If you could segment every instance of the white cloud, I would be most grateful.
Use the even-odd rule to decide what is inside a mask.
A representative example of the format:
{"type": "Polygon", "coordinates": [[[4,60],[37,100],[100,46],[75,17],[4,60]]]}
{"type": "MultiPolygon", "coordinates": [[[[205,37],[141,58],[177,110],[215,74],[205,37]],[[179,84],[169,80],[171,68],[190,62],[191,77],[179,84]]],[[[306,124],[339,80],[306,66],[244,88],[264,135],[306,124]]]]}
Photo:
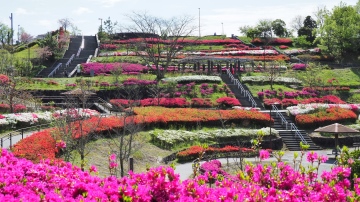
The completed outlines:
{"type": "Polygon", "coordinates": [[[49,20],[41,20],[37,22],[39,23],[39,25],[46,27],[51,27],[54,23],[49,20]]]}
{"type": "Polygon", "coordinates": [[[99,3],[104,7],[111,7],[113,6],[117,3],[122,2],[127,0],[93,0],[99,3]]]}
{"type": "Polygon", "coordinates": [[[87,13],[92,13],[93,11],[88,8],[82,7],[77,8],[79,9],[73,10],[73,13],[77,15],[81,15],[87,13]]]}
{"type": "Polygon", "coordinates": [[[32,14],[32,13],[23,8],[18,8],[15,10],[15,14],[20,15],[28,15],[32,14]]]}

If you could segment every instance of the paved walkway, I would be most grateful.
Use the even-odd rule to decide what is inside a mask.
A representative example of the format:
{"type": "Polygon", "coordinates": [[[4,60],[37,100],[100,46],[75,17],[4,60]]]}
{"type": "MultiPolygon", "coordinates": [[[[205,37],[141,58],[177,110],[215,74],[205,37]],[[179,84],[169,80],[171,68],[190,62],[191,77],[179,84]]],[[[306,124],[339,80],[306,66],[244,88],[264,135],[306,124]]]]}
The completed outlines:
{"type": "MultiPolygon", "coordinates": [[[[335,156],[331,154],[333,150],[321,150],[315,152],[319,155],[324,155],[329,157],[327,158],[329,158],[327,162],[321,164],[319,168],[319,173],[321,173],[324,171],[330,171],[333,166],[335,166],[334,164],[335,160],[335,156]]],[[[182,164],[177,164],[174,172],[179,174],[181,180],[185,180],[187,179],[191,176],[193,172],[192,167],[192,163],[186,163],[182,164]]],[[[285,155],[282,158],[282,162],[287,162],[291,165],[293,165],[294,153],[294,151],[285,151],[285,155]]],[[[306,161],[306,153],[302,161],[302,165],[306,167],[307,167],[312,164],[306,161]]],[[[262,162],[272,162],[277,161],[274,157],[272,157],[262,162]]],[[[221,158],[223,159],[219,159],[223,166],[226,165],[227,162],[226,158],[221,158]]],[[[255,162],[255,158],[245,158],[245,161],[251,162],[255,162]]],[[[229,158],[229,162],[232,163],[236,162],[236,158],[229,158]]],[[[299,160],[300,154],[300,152],[298,152],[299,156],[297,159],[299,160]]],[[[238,163],[238,158],[237,161],[238,163]]]]}

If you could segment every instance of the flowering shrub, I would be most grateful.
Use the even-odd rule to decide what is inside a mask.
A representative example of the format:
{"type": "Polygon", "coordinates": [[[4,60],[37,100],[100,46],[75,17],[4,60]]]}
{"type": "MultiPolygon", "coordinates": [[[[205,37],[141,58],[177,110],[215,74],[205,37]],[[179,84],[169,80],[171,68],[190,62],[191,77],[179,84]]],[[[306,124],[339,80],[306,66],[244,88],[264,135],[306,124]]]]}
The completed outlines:
{"type": "Polygon", "coordinates": [[[284,45],[280,45],[279,48],[282,49],[288,49],[288,46],[284,45]]]}
{"type": "Polygon", "coordinates": [[[140,106],[145,106],[143,107],[150,106],[155,106],[172,107],[185,107],[189,106],[189,104],[186,100],[185,98],[148,98],[140,101],[140,106]]]}
{"type": "MultiPolygon", "coordinates": [[[[129,176],[119,179],[113,176],[103,178],[93,176],[77,167],[65,162],[54,162],[46,160],[36,164],[26,160],[16,158],[6,150],[1,150],[0,159],[0,178],[3,182],[0,188],[0,201],[127,201],[167,201],[171,202],[180,201],[196,201],[200,199],[204,201],[273,201],[282,200],[295,201],[299,199],[303,201],[358,201],[360,193],[359,183],[358,179],[354,179],[354,189],[352,189],[349,179],[351,168],[344,166],[336,166],[327,172],[316,174],[316,166],[308,170],[304,166],[305,172],[292,168],[291,165],[281,162],[276,165],[246,165],[245,171],[240,171],[237,176],[223,175],[215,170],[211,173],[207,172],[208,165],[201,167],[207,173],[182,182],[172,168],[168,167],[152,168],[144,173],[129,173],[129,176]],[[207,183],[211,183],[215,186],[210,187],[207,183]]],[[[314,161],[314,165],[323,163],[322,156],[315,159],[313,153],[310,160],[314,161]]],[[[216,161],[212,164],[221,166],[216,161]]],[[[91,171],[97,170],[92,166],[91,171]]]]}
{"type": "MultiPolygon", "coordinates": [[[[240,78],[243,83],[257,83],[270,82],[269,77],[267,76],[245,76],[240,78]]],[[[291,84],[300,84],[303,83],[299,80],[295,78],[283,77],[277,77],[276,79],[275,77],[274,83],[291,84]]]]}
{"type": "MultiPolygon", "coordinates": [[[[270,42],[270,44],[271,44],[278,45],[276,44],[283,45],[290,45],[292,44],[292,40],[289,38],[272,38],[270,42]]],[[[264,42],[263,40],[259,38],[256,38],[252,40],[251,43],[258,44],[263,44],[264,42]]]]}
{"type": "Polygon", "coordinates": [[[209,147],[205,148],[201,146],[191,146],[191,147],[185,150],[178,152],[176,155],[179,161],[186,161],[193,160],[197,158],[198,158],[201,153],[205,152],[205,154],[217,153],[221,153],[236,152],[240,151],[240,150],[245,153],[254,153],[254,150],[249,148],[239,147],[229,146],[223,147],[225,148],[209,147]]]}
{"type": "Polygon", "coordinates": [[[50,85],[59,85],[59,83],[53,80],[49,80],[48,82],[47,80],[47,84],[50,85]]]}
{"type": "Polygon", "coordinates": [[[157,81],[151,80],[141,80],[134,78],[130,78],[126,79],[124,82],[123,80],[123,84],[124,86],[135,85],[153,85],[157,84],[157,81]]]}
{"type": "MultiPolygon", "coordinates": [[[[243,43],[239,40],[235,39],[216,39],[202,40],[182,39],[177,41],[178,44],[181,45],[191,44],[192,45],[196,44],[197,45],[215,45],[234,44],[241,44],[243,43]]],[[[140,38],[133,38],[135,39],[119,40],[113,40],[114,43],[121,44],[131,44],[135,43],[144,42],[144,41],[149,44],[160,43],[158,42],[165,44],[173,44],[174,42],[170,40],[164,40],[156,38],[148,38],[144,39],[140,38]]]]}
{"type": "Polygon", "coordinates": [[[116,50],[118,48],[117,45],[113,44],[101,44],[100,47],[100,49],[109,50],[116,50]]]}
{"type": "Polygon", "coordinates": [[[294,64],[292,67],[293,70],[306,70],[307,65],[302,63],[296,63],[298,64],[294,64]]]}
{"type": "Polygon", "coordinates": [[[76,83],[72,83],[70,84],[69,84],[64,85],[68,88],[74,88],[78,85],[76,83]]]}
{"type": "Polygon", "coordinates": [[[0,84],[5,84],[9,82],[10,80],[8,76],[3,74],[0,74],[0,84]]]}
{"type": "Polygon", "coordinates": [[[287,107],[287,111],[288,110],[290,114],[295,116],[301,114],[305,114],[310,113],[314,111],[322,108],[325,109],[334,107],[338,107],[351,110],[355,112],[359,112],[360,106],[360,104],[330,104],[316,103],[312,103],[310,104],[299,104],[296,106],[287,107]]]}
{"type": "Polygon", "coordinates": [[[238,99],[230,97],[221,97],[223,98],[218,98],[216,101],[218,104],[220,108],[230,108],[234,106],[241,106],[240,101],[239,103],[238,99]]]}
{"type": "MultiPolygon", "coordinates": [[[[25,109],[27,109],[25,105],[19,104],[14,104],[13,107],[14,112],[19,112],[17,113],[22,112],[27,110],[25,109]]],[[[11,112],[10,111],[10,106],[7,104],[0,104],[0,112],[5,113],[11,112]]]]}
{"type": "Polygon", "coordinates": [[[221,78],[218,76],[211,76],[199,75],[195,75],[193,76],[187,76],[171,77],[162,79],[162,81],[167,82],[185,83],[195,82],[198,83],[210,82],[213,83],[219,83],[221,82],[221,78]]]}
{"type": "Polygon", "coordinates": [[[14,126],[19,123],[34,124],[38,123],[39,122],[50,122],[52,119],[52,113],[50,112],[42,112],[38,113],[23,113],[7,114],[1,115],[0,120],[0,126],[10,125],[14,126]]]}
{"type": "Polygon", "coordinates": [[[98,111],[89,109],[77,108],[69,108],[71,109],[58,110],[53,113],[53,117],[56,118],[64,117],[66,116],[70,116],[70,117],[75,119],[78,118],[88,118],[94,116],[98,116],[100,113],[98,111]]]}
{"type": "MultiPolygon", "coordinates": [[[[160,147],[164,148],[169,149],[180,144],[188,144],[195,141],[203,142],[205,143],[211,141],[219,141],[228,142],[238,140],[240,139],[245,141],[249,141],[260,132],[266,136],[270,136],[270,128],[266,128],[256,129],[220,129],[209,131],[199,130],[195,132],[183,130],[158,130],[150,131],[149,133],[152,137],[153,142],[160,147]]],[[[274,136],[278,136],[278,131],[272,128],[271,133],[274,136]]]]}
{"type": "Polygon", "coordinates": [[[348,109],[344,109],[339,107],[333,107],[323,110],[319,110],[319,112],[317,112],[310,114],[300,114],[295,117],[295,121],[299,126],[306,127],[322,126],[328,124],[330,124],[338,122],[350,121],[354,122],[357,118],[357,115],[352,111],[348,109]]]}
{"type": "Polygon", "coordinates": [[[209,108],[213,106],[213,104],[209,98],[204,98],[206,99],[200,98],[192,98],[191,101],[191,107],[196,108],[209,108]]]}
{"type": "Polygon", "coordinates": [[[269,99],[265,99],[263,100],[265,107],[268,107],[272,105],[281,105],[281,100],[280,100],[276,98],[273,98],[269,99]]]}
{"type": "Polygon", "coordinates": [[[102,73],[110,73],[115,70],[121,68],[123,74],[139,73],[142,72],[146,71],[149,69],[147,67],[140,64],[122,63],[99,63],[93,62],[95,63],[82,63],[81,65],[85,74],[90,74],[91,71],[94,71],[94,75],[98,75],[102,73]]]}

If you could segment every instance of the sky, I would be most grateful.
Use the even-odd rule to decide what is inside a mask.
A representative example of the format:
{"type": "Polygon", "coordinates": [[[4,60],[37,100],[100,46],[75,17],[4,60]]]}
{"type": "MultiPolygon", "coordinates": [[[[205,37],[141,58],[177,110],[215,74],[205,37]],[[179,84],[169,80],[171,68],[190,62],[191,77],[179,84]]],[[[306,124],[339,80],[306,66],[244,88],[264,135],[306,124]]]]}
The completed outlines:
{"type": "MultiPolygon", "coordinates": [[[[241,35],[239,31],[239,26],[249,25],[254,26],[261,19],[282,19],[286,23],[288,28],[290,28],[291,20],[298,15],[305,16],[310,15],[315,18],[314,13],[318,7],[325,7],[331,10],[334,6],[339,5],[341,1],[337,0],[264,0],[223,0],[219,1],[201,0],[180,0],[176,1],[164,0],[60,0],[56,1],[52,0],[0,0],[7,2],[0,5],[0,21],[10,27],[11,25],[10,16],[13,12],[13,24],[16,41],[16,34],[19,26],[25,29],[26,32],[34,36],[58,29],[60,25],[58,23],[58,19],[68,18],[73,22],[84,35],[96,35],[101,22],[98,18],[106,19],[110,18],[113,22],[117,21],[119,26],[115,29],[120,32],[121,27],[125,27],[131,24],[127,16],[133,12],[146,12],[151,15],[164,18],[168,18],[186,15],[192,17],[194,26],[199,27],[199,18],[200,20],[200,36],[226,33],[227,37],[232,34],[241,35]]],[[[355,5],[358,0],[343,0],[343,2],[349,5],[355,5]]],[[[197,29],[193,35],[199,35],[199,31],[197,29]]]]}

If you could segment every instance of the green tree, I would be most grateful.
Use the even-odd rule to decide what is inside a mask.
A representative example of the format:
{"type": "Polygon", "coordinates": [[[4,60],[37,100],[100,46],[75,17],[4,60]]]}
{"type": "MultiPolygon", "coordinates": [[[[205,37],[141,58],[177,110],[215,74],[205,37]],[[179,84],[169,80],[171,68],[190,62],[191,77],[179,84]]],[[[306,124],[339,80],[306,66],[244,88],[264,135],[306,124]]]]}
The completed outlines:
{"type": "Polygon", "coordinates": [[[316,37],[315,33],[312,31],[315,30],[317,28],[317,24],[315,20],[310,16],[307,16],[304,21],[303,24],[304,26],[299,29],[298,32],[298,36],[306,36],[306,40],[309,42],[313,43],[316,37]]]}
{"type": "Polygon", "coordinates": [[[279,19],[275,19],[277,20],[272,21],[271,26],[272,24],[272,30],[275,35],[279,37],[285,37],[287,35],[286,24],[283,20],[279,19]]]}
{"type": "Polygon", "coordinates": [[[1,46],[3,47],[7,44],[9,44],[9,35],[11,31],[11,29],[6,25],[0,22],[0,38],[1,46]]]}
{"type": "Polygon", "coordinates": [[[360,22],[360,15],[354,6],[349,6],[342,2],[339,6],[334,7],[331,13],[325,15],[324,25],[320,30],[320,40],[321,48],[326,52],[330,54],[336,58],[338,62],[342,63],[344,59],[356,59],[358,55],[360,46],[359,44],[360,22]]]}

